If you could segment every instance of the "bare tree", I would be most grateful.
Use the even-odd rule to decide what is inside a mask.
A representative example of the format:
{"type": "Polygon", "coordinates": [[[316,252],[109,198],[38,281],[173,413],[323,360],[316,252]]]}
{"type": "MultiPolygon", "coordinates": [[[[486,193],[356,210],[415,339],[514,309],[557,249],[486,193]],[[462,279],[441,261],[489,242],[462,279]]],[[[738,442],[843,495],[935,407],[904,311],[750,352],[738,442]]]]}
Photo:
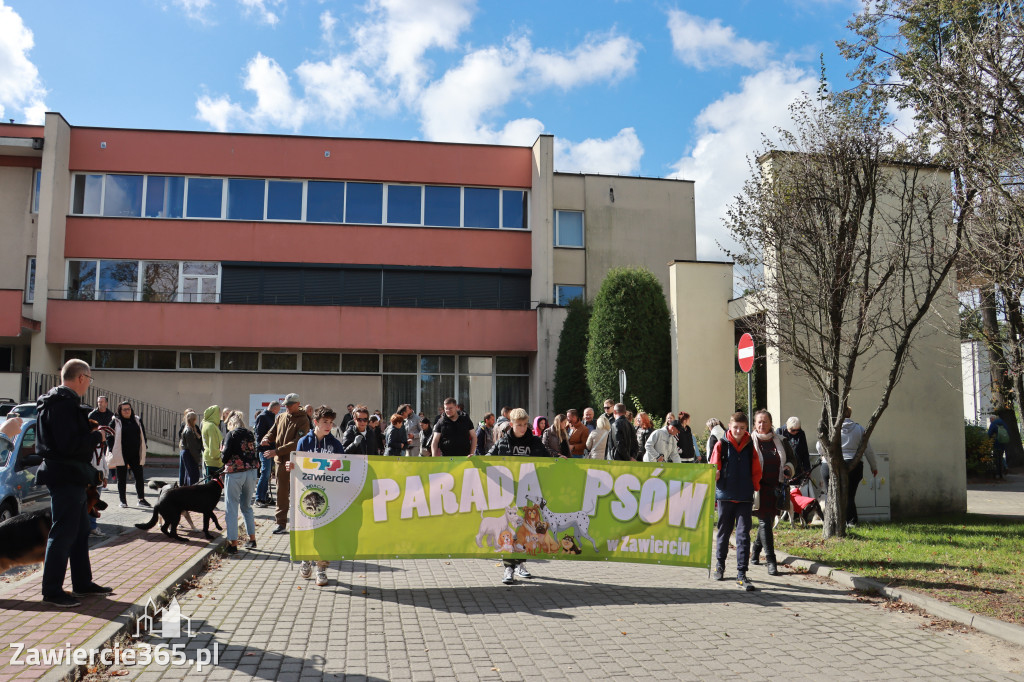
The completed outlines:
{"type": "MultiPolygon", "coordinates": [[[[828,93],[824,82],[816,100],[806,96],[791,108],[793,131],[779,130],[777,143],[766,139],[764,152],[751,167],[751,176],[730,208],[726,222],[738,249],[729,255],[745,270],[743,286],[755,291],[755,305],[764,311],[762,334],[807,379],[813,391],[822,397],[817,436],[826,447],[830,472],[823,536],[844,536],[848,472],[842,456],[841,430],[850,393],[868,363],[887,367],[884,378],[877,382],[877,404],[865,426],[866,436],[857,454],[859,459],[910,359],[914,342],[936,298],[951,295],[950,278],[962,239],[964,210],[951,213],[949,171],[927,163],[927,157],[896,141],[881,106],[828,93]]],[[[962,207],[973,197],[964,195],[956,205],[962,207]]]]}
{"type": "Polygon", "coordinates": [[[1024,463],[1024,456],[1012,403],[1024,399],[1024,321],[1021,316],[1024,274],[1024,79],[1024,10],[1018,0],[973,0],[969,2],[935,2],[931,0],[868,0],[850,26],[858,38],[839,44],[844,54],[857,62],[852,75],[873,98],[889,98],[914,111],[919,127],[917,134],[937,148],[940,161],[955,169],[955,183],[964,185],[977,194],[976,211],[968,223],[960,265],[961,281],[980,290],[978,336],[988,348],[991,368],[992,412],[1003,418],[1013,438],[1007,452],[1013,462],[1024,463]]]}

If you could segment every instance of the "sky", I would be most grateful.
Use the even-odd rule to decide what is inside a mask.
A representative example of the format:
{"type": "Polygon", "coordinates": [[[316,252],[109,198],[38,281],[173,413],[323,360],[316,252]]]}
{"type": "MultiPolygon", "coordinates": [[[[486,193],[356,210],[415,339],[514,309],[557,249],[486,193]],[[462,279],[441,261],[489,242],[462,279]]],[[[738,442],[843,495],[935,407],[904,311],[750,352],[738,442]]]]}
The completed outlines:
{"type": "Polygon", "coordinates": [[[749,159],[763,149],[763,136],[789,124],[788,106],[804,92],[815,93],[822,58],[831,81],[840,88],[851,66],[839,56],[835,41],[851,37],[846,25],[860,7],[858,0],[662,0],[364,0],[360,2],[313,0],[0,0],[0,120],[40,124],[44,111],[59,111],[72,125],[179,130],[200,130],[531,145],[540,133],[555,135],[555,171],[679,178],[695,181],[698,259],[721,260],[729,240],[723,221],[727,207],[749,175],[749,159]]]}

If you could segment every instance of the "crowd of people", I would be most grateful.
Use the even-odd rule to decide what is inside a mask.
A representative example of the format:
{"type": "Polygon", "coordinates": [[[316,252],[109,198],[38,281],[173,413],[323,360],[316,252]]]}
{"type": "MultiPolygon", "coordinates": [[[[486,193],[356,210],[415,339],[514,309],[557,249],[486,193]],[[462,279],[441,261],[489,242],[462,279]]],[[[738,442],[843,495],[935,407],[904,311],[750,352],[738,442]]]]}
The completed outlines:
{"type": "MultiPolygon", "coordinates": [[[[584,458],[625,461],[709,463],[715,467],[718,519],[715,539],[713,577],[723,581],[731,533],[737,532],[737,584],[746,591],[755,589],[747,575],[748,563],[758,564],[763,550],[769,575],[778,575],[773,533],[775,516],[785,507],[788,494],[787,478],[810,469],[807,439],[796,416],[788,419],[785,427],[774,429],[772,415],[763,409],[755,413],[752,435],[743,412],[733,414],[726,425],[714,418],[707,421],[708,439],[702,445],[691,430],[688,412],[668,413],[658,429],[645,411],[634,415],[621,403],[605,400],[599,417],[591,407],[531,419],[524,408],[503,407],[498,416],[490,412],[475,424],[454,398],[447,398],[434,420],[403,403],[386,421],[379,410],[372,412],[364,405],[349,404],[341,420],[330,406],[303,405],[298,394],[292,393],[253,416],[251,426],[242,411],[210,405],[200,414],[191,408],[184,411],[179,432],[179,486],[195,485],[222,478],[226,503],[227,553],[238,553],[238,518],[241,513],[247,536],[245,548],[256,548],[253,506],[275,506],[275,534],[288,534],[291,458],[293,452],[398,456],[514,456],[584,458]],[[759,519],[751,558],[752,515],[759,519]],[[276,481],[276,497],[271,494],[271,481],[276,481]]],[[[66,401],[80,400],[92,380],[88,364],[74,359],[62,368],[62,385],[40,399],[39,448],[44,460],[39,476],[54,495],[84,481],[115,480],[122,508],[127,506],[126,493],[129,471],[134,478],[139,506],[146,506],[144,467],[147,449],[145,427],[126,400],[111,412],[105,397],[98,398],[96,409],[76,417],[62,407],[66,401]],[[54,440],[53,430],[73,421],[75,437],[54,440]],[[88,451],[89,474],[68,465],[88,451]]],[[[77,594],[107,594],[109,590],[91,583],[87,554],[88,535],[99,533],[76,492],[67,504],[54,502],[54,525],[48,542],[43,584],[44,600],[63,607],[77,605],[77,594]],[[73,583],[83,589],[71,595],[59,588],[70,557],[73,583]]],[[[851,473],[848,518],[856,522],[855,489],[864,466],[856,453],[865,433],[847,411],[843,432],[843,456],[851,473]]],[[[302,561],[299,574],[321,586],[328,584],[326,561],[302,561]]],[[[532,576],[521,559],[504,560],[504,584],[532,576]]],[[[878,470],[869,444],[864,450],[874,476],[878,470]]]]}

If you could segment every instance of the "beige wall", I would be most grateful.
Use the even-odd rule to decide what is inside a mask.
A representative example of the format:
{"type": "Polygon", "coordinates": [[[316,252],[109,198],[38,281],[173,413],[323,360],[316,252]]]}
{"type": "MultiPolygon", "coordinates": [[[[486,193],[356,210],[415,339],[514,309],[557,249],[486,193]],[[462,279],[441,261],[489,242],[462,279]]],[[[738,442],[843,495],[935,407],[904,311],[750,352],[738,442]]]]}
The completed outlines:
{"type": "Polygon", "coordinates": [[[535,303],[551,303],[553,294],[553,263],[552,259],[553,227],[553,137],[549,135],[541,135],[534,144],[533,151],[532,187],[530,194],[530,227],[532,234],[532,257],[531,300],[535,303]]]}
{"type": "Polygon", "coordinates": [[[733,373],[734,363],[734,326],[727,313],[728,304],[733,284],[732,263],[676,262],[669,266],[670,285],[669,289],[672,337],[672,404],[675,411],[686,410],[691,416],[691,429],[700,440],[707,419],[713,416],[724,422],[733,411],[735,404],[733,373]]]}
{"type": "Polygon", "coordinates": [[[531,405],[529,409],[531,416],[544,415],[551,419],[553,412],[553,398],[554,380],[559,339],[564,321],[567,313],[565,308],[546,304],[537,308],[538,348],[531,372],[531,405]]]}
{"type": "Polygon", "coordinates": [[[382,385],[380,376],[209,372],[107,371],[92,369],[95,386],[121,393],[155,405],[178,411],[188,407],[200,412],[212,404],[248,411],[250,394],[298,392],[303,402],[315,405],[328,404],[341,414],[348,403],[365,403],[371,410],[382,409],[382,385]]]}
{"type": "Polygon", "coordinates": [[[69,154],[70,148],[70,127],[60,114],[47,113],[45,120],[45,143],[43,155],[39,215],[39,224],[35,252],[37,256],[36,277],[36,291],[31,318],[41,322],[41,330],[32,336],[32,371],[54,373],[61,368],[60,348],[53,344],[45,344],[47,299],[47,289],[62,289],[64,285],[64,253],[66,222],[70,192],[69,154]]]}
{"type": "Polygon", "coordinates": [[[30,213],[31,194],[34,169],[25,167],[12,167],[0,166],[0,206],[5,207],[0,213],[0,234],[4,239],[4,247],[0,251],[0,289],[24,289],[25,283],[27,256],[35,255],[36,243],[36,216],[30,213]]]}
{"type": "MultiPolygon", "coordinates": [[[[553,279],[555,285],[586,285],[586,254],[583,249],[553,248],[553,279]]],[[[594,291],[586,290],[585,294],[591,299],[596,293],[596,288],[594,291]]]]}

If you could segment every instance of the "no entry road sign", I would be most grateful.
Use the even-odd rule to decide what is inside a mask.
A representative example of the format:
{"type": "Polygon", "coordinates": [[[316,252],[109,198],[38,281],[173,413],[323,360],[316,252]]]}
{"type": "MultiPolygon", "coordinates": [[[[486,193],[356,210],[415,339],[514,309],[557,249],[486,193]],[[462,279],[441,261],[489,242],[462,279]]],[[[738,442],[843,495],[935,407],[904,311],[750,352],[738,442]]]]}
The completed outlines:
{"type": "Polygon", "coordinates": [[[754,361],[754,342],[752,336],[748,333],[744,333],[741,337],[738,346],[738,364],[743,372],[748,373],[752,369],[754,361]]]}

